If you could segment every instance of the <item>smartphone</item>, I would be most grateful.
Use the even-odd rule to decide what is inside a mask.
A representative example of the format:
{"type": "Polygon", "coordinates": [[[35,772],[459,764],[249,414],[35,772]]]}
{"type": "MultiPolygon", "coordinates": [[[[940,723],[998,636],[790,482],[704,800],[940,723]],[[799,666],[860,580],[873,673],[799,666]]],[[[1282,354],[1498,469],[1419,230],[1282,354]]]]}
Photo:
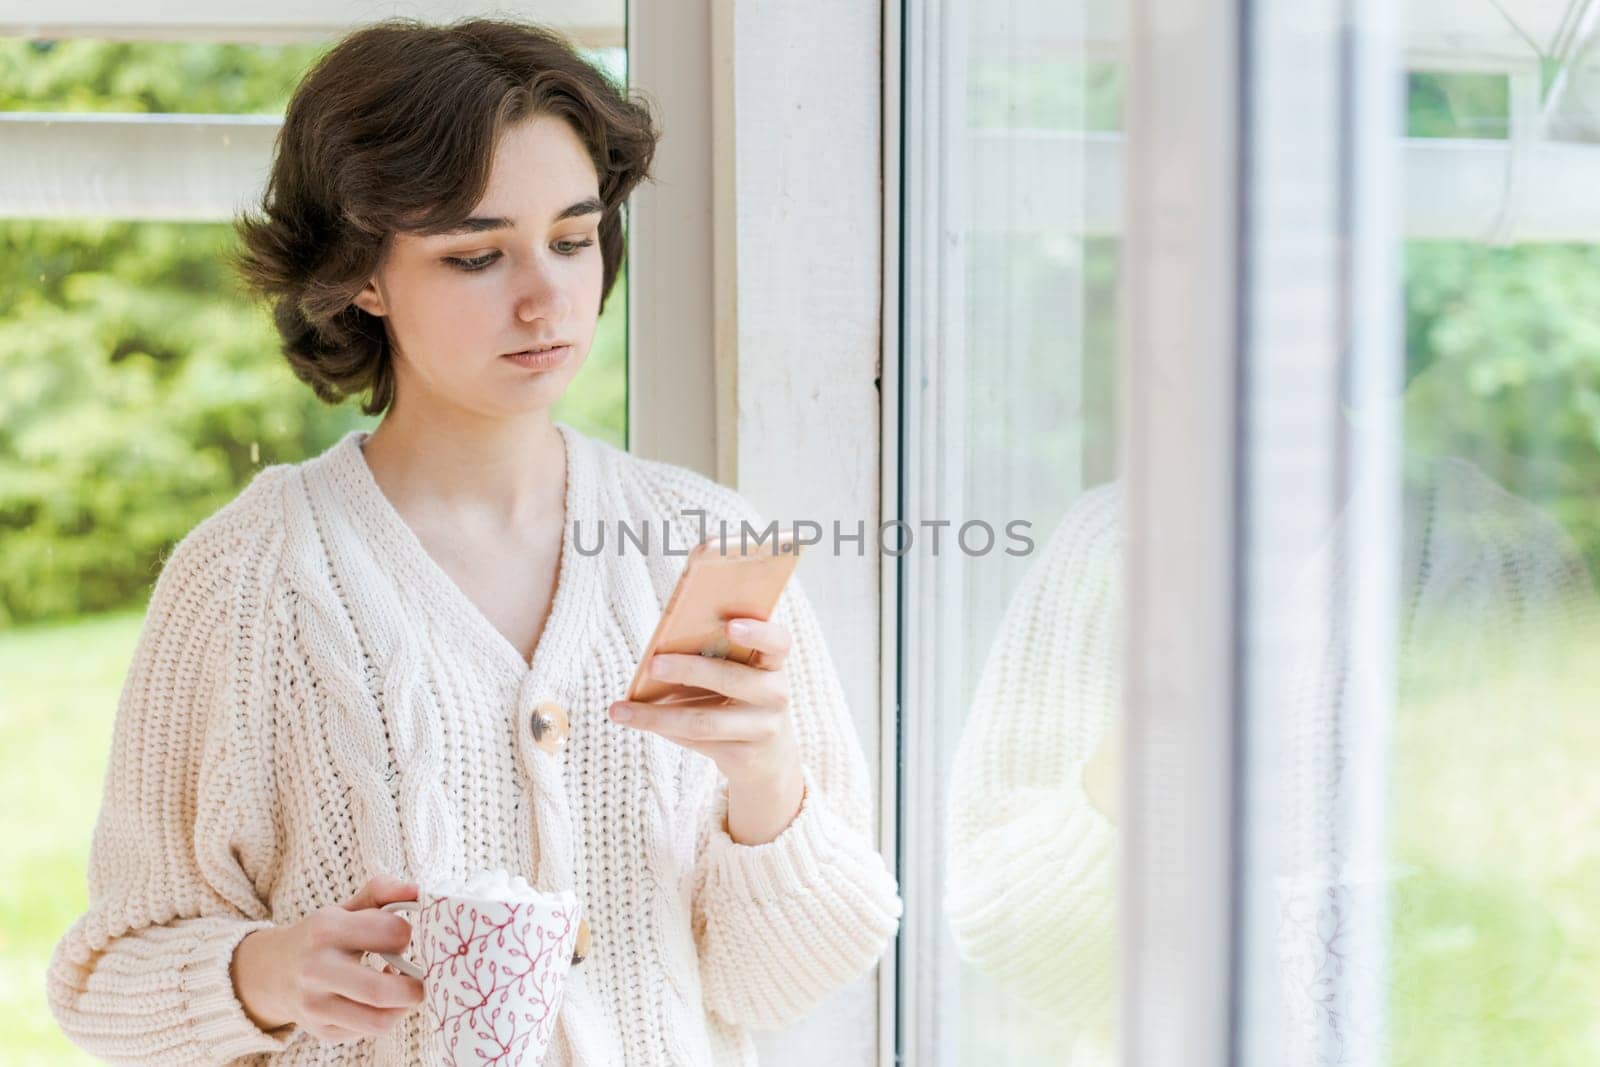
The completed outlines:
{"type": "Polygon", "coordinates": [[[690,550],[683,570],[635,672],[626,697],[631,701],[659,703],[721,703],[721,695],[698,687],[652,678],[647,672],[652,656],[662,653],[691,653],[749,664],[755,651],[731,641],[725,633],[725,622],[732,618],[769,619],[798,561],[799,551],[792,529],[783,529],[774,537],[761,540],[735,532],[708,539],[690,550]]]}

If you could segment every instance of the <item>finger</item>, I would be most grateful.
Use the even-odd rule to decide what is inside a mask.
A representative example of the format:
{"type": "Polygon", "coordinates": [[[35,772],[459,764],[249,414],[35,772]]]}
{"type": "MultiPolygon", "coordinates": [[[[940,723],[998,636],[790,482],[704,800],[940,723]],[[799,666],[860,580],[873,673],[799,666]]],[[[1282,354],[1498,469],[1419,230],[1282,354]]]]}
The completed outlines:
{"type": "Polygon", "coordinates": [[[368,909],[340,916],[323,942],[337,948],[350,951],[398,954],[405,950],[411,941],[412,926],[403,916],[378,909],[368,909]]]}
{"type": "Polygon", "coordinates": [[[389,875],[380,874],[370,879],[361,889],[342,905],[347,910],[354,911],[380,907],[385,904],[416,899],[418,887],[415,883],[402,881],[389,875]]]}
{"type": "Polygon", "coordinates": [[[377,1036],[385,1033],[409,1012],[410,1008],[380,1008],[358,1003],[338,995],[329,995],[321,1000],[319,1005],[324,1023],[363,1036],[377,1036]]]}
{"type": "Polygon", "coordinates": [[[773,671],[781,668],[787,657],[791,647],[791,638],[787,628],[777,622],[737,616],[726,621],[725,630],[730,640],[754,650],[757,654],[750,664],[764,670],[773,671]]]}
{"type": "Polygon", "coordinates": [[[680,706],[625,701],[612,705],[613,717],[629,726],[660,734],[680,742],[707,743],[732,742],[764,742],[775,736],[781,727],[786,711],[766,707],[680,706]],[[618,711],[627,711],[626,717],[618,718],[618,711]]]}
{"type": "Polygon", "coordinates": [[[403,975],[384,973],[356,964],[347,964],[334,971],[327,991],[357,1003],[379,1008],[410,1008],[422,1002],[423,986],[420,980],[403,975]]]}
{"type": "Polygon", "coordinates": [[[757,705],[781,705],[787,702],[786,678],[779,673],[731,661],[689,654],[662,653],[651,658],[651,674],[653,678],[704,689],[743,703],[757,705]]]}

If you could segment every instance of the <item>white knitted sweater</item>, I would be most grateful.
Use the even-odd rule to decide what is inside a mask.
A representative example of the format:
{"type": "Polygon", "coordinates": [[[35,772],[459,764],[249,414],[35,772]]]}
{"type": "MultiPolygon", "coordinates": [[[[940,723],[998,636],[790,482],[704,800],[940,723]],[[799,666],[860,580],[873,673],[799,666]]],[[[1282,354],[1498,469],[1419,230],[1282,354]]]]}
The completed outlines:
{"type": "Polygon", "coordinates": [[[157,583],[120,702],[89,867],[90,907],[58,943],[49,972],[49,1004],[66,1035],[93,1054],[120,1063],[412,1064],[422,1061],[422,1012],[414,1011],[385,1038],[327,1047],[297,1027],[263,1034],[243,1012],[230,982],[230,956],[245,934],[342,901],[378,872],[426,883],[477,867],[505,867],[547,890],[573,889],[584,902],[594,938],[591,957],[571,973],[549,1065],[754,1064],[749,1028],[783,1027],[876,963],[898,926],[897,885],[874,847],[868,773],[824,639],[798,582],[792,582],[776,615],[792,632],[791,705],[805,766],[806,797],[795,821],[770,844],[739,846],[725,832],[726,784],[710,760],[654,735],[609,723],[607,709],[623,692],[702,522],[757,520],[740,495],[681,468],[636,458],[561,426],[567,452],[566,515],[558,589],[531,667],[431,558],[373,480],[354,430],[316,459],[271,467],[176,546],[157,583]],[[535,705],[553,699],[570,712],[570,740],[556,757],[535,747],[528,722],[535,705]],[[651,531],[650,553],[617,549],[616,522],[651,531]],[[606,550],[590,552],[604,523],[606,550]]]}

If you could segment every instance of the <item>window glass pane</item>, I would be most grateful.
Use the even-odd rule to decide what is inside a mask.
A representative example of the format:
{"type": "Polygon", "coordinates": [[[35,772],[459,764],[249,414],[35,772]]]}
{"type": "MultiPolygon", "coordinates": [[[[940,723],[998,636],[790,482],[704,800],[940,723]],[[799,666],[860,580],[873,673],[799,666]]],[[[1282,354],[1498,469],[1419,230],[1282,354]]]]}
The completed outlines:
{"type": "MultiPolygon", "coordinates": [[[[1460,20],[1494,11],[1526,39],[1520,53],[1507,43],[1503,74],[1484,73],[1484,55],[1465,40],[1432,58],[1427,92],[1413,79],[1405,123],[1413,136],[1503,137],[1526,143],[1513,165],[1520,168],[1561,141],[1564,154],[1549,171],[1526,167],[1504,191],[1500,232],[1475,241],[1409,241],[1400,250],[1405,284],[1401,560],[1389,802],[1389,1064],[1560,1064],[1587,1062],[1600,1055],[1600,979],[1593,962],[1600,957],[1600,797],[1590,768],[1600,756],[1600,634],[1594,576],[1600,572],[1600,340],[1594,328],[1594,300],[1600,296],[1600,236],[1582,222],[1585,203],[1546,179],[1553,172],[1583,173],[1598,126],[1590,25],[1545,25],[1559,11],[1487,4],[1461,5],[1460,20]],[[1519,216],[1538,204],[1552,223],[1535,240],[1522,236],[1519,216]]],[[[1412,0],[1412,19],[1444,18],[1444,10],[1412,0]]],[[[1443,178],[1423,196],[1449,194],[1443,178]]]]}
{"type": "MultiPolygon", "coordinates": [[[[354,400],[328,407],[291,373],[266,309],[247,299],[223,260],[237,242],[227,222],[0,218],[0,684],[0,808],[25,813],[0,847],[7,875],[0,895],[0,1029],[8,1061],[59,1064],[92,1062],[59,1034],[45,1003],[45,966],[56,941],[87,903],[84,871],[118,699],[152,583],[173,543],[235,495],[263,465],[296,462],[322,451],[349,429],[376,426],[354,400]]],[[[0,40],[0,112],[151,112],[280,115],[299,76],[328,44],[269,46],[201,43],[0,40]]],[[[626,442],[626,266],[604,310],[586,366],[555,410],[556,418],[619,446],[626,442]]],[[[592,55],[616,77],[625,76],[624,51],[613,47],[592,55]]],[[[7,131],[0,117],[0,153],[7,131]]]]}
{"type": "MultiPolygon", "coordinates": [[[[1280,807],[1259,814],[1288,868],[1265,889],[1273,1009],[1269,1046],[1308,1056],[1259,1062],[1339,1062],[1340,1049],[1395,1064],[1583,1063],[1595,1058],[1596,792],[1584,784],[1597,751],[1600,531],[1600,365],[1591,309],[1600,295],[1600,234],[1584,191],[1600,108],[1589,30],[1552,12],[1412,2],[1395,61],[1405,73],[1394,170],[1375,175],[1401,210],[1387,254],[1404,302],[1385,344],[1351,344],[1338,316],[1368,306],[1337,287],[1368,276],[1338,212],[1370,209],[1371,157],[1337,153],[1339,114],[1367,114],[1350,99],[1257,99],[1250,113],[1270,188],[1250,192],[1278,220],[1311,211],[1261,246],[1310,271],[1255,282],[1269,301],[1253,309],[1248,573],[1290,579],[1253,589],[1248,714],[1272,722],[1279,761],[1261,771],[1280,807]],[[1379,853],[1344,852],[1374,797],[1383,811],[1379,853]],[[1377,662],[1361,655],[1372,620],[1394,629],[1377,662]],[[1368,512],[1372,475],[1395,491],[1381,521],[1368,512]],[[1393,573],[1357,557],[1377,537],[1393,573]],[[1304,337],[1320,349],[1258,343],[1304,337]]],[[[1114,726],[1119,708],[1121,491],[1116,443],[1116,291],[1121,265],[1118,215],[1099,198],[1120,180],[1122,67],[1107,54],[1116,28],[1017,1],[981,10],[943,3],[937,24],[907,13],[905,414],[902,439],[909,524],[946,520],[947,558],[930,559],[929,528],[903,561],[904,785],[901,822],[907,908],[901,961],[900,1052],[919,1063],[1109,1063],[1117,897],[1110,875],[1118,822],[1093,796],[1116,793],[1114,726]],[[1017,558],[963,554],[948,537],[965,519],[1027,518],[1036,548],[1017,558]]],[[[1251,91],[1338,85],[1338,42],[1285,19],[1278,42],[1300,39],[1308,51],[1262,64],[1251,91]],[[1315,84],[1290,67],[1327,60],[1329,80],[1315,84]]]]}
{"type": "Polygon", "coordinates": [[[1113,26],[1089,26],[1054,3],[1014,0],[998,4],[945,3],[937,26],[908,4],[907,105],[905,411],[902,442],[911,544],[903,560],[904,784],[901,806],[907,912],[901,958],[901,1056],[908,1062],[939,1064],[1109,1064],[1115,1020],[1115,711],[1120,673],[1116,367],[1119,243],[1106,197],[1119,179],[1120,74],[1113,26]]]}
{"type": "Polygon", "coordinates": [[[1600,494],[1600,353],[1592,310],[1600,289],[1600,237],[1588,220],[1587,191],[1571,179],[1592,164],[1593,103],[1582,66],[1591,29],[1565,21],[1565,8],[1410,2],[1391,62],[1409,69],[1402,113],[1377,115],[1371,83],[1349,78],[1356,61],[1322,81],[1302,75],[1372,29],[1282,19],[1252,82],[1252,195],[1266,221],[1250,235],[1252,308],[1245,490],[1250,760],[1246,847],[1280,863],[1250,886],[1246,925],[1271,962],[1252,974],[1246,1063],[1581,1064],[1600,1054],[1595,959],[1600,956],[1600,796],[1590,768],[1600,754],[1600,599],[1600,494]],[[1376,337],[1364,288],[1378,277],[1401,300],[1396,321],[1376,337]],[[1391,160],[1363,126],[1340,133],[1350,120],[1403,134],[1391,160]]]}

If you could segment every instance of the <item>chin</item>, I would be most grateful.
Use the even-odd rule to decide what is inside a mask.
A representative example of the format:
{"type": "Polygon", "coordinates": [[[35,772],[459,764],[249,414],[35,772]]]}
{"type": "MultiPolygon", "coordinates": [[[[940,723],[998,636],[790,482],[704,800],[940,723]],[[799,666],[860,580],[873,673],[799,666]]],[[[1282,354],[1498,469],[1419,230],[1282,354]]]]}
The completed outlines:
{"type": "Polygon", "coordinates": [[[523,416],[547,410],[560,401],[566,394],[571,376],[564,376],[559,379],[534,380],[522,383],[520,387],[506,388],[503,384],[489,396],[482,398],[481,408],[507,416],[523,416]]]}

